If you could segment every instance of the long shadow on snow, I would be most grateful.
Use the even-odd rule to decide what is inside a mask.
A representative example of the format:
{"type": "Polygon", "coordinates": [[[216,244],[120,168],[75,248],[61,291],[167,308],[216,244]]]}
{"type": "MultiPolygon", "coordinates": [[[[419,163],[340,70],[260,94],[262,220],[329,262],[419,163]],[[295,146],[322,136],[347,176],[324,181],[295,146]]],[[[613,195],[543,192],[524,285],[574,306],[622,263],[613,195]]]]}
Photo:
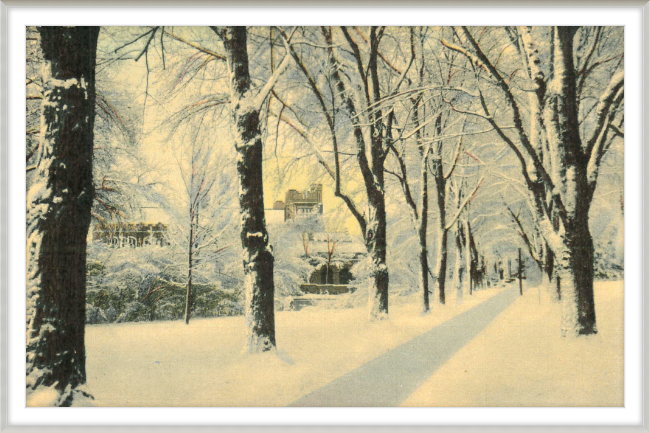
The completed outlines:
{"type": "Polygon", "coordinates": [[[344,375],[290,404],[291,407],[395,407],[403,402],[427,380],[430,376],[459,350],[468,343],[496,317],[518,297],[518,290],[510,287],[489,299],[413,339],[344,375]]]}

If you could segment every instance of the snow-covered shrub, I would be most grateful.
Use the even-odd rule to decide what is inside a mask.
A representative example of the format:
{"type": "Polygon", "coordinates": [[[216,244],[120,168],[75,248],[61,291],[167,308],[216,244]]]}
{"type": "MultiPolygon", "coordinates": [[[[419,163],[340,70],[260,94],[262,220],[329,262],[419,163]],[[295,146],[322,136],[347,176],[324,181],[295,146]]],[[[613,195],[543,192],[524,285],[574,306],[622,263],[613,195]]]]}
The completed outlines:
{"type": "Polygon", "coordinates": [[[117,323],[130,322],[136,322],[140,321],[147,320],[150,314],[150,310],[143,303],[136,301],[126,303],[123,313],[118,317],[116,321],[117,323]]]}
{"type": "Polygon", "coordinates": [[[594,275],[596,279],[613,280],[622,279],[624,274],[624,223],[622,213],[614,213],[615,211],[600,210],[600,213],[591,217],[590,222],[594,236],[594,275]]]}
{"type": "Polygon", "coordinates": [[[623,254],[617,254],[619,249],[617,239],[615,238],[597,244],[595,247],[594,256],[594,276],[596,279],[611,280],[622,279],[624,274],[623,258],[623,254]]]}
{"type": "MultiPolygon", "coordinates": [[[[409,214],[405,212],[399,212],[395,209],[396,205],[392,205],[390,208],[394,211],[388,216],[387,243],[387,264],[389,271],[389,296],[403,296],[415,293],[419,288],[420,263],[419,256],[419,239],[415,230],[409,214]]],[[[430,236],[429,242],[433,242],[430,236]]]]}
{"type": "Polygon", "coordinates": [[[107,323],[108,320],[104,311],[99,308],[89,304],[86,304],[86,324],[98,324],[107,323]]]}
{"type": "Polygon", "coordinates": [[[118,312],[116,310],[113,306],[111,306],[104,310],[103,309],[103,313],[106,318],[106,322],[111,323],[115,322],[118,316],[118,312]]]}
{"type": "MultiPolygon", "coordinates": [[[[308,237],[308,233],[320,232],[324,230],[324,224],[319,215],[309,216],[309,217],[291,220],[278,224],[269,225],[269,232],[275,258],[274,269],[275,295],[277,300],[302,294],[300,290],[300,285],[306,283],[314,269],[309,262],[317,257],[308,257],[303,244],[303,233],[308,237]]],[[[285,305],[280,303],[281,307],[285,305]]]]}
{"type": "MultiPolygon", "coordinates": [[[[102,244],[95,243],[90,245],[88,252],[87,281],[87,323],[92,324],[103,323],[182,319],[184,314],[187,284],[182,265],[177,264],[182,258],[166,248],[134,248],[114,249],[102,244]]],[[[240,277],[236,272],[236,266],[230,269],[220,266],[210,266],[204,265],[195,273],[193,285],[193,317],[210,317],[226,315],[238,315],[243,313],[241,298],[240,277]]]]}
{"type": "Polygon", "coordinates": [[[198,284],[194,286],[195,299],[194,302],[194,315],[198,317],[204,317],[227,316],[243,314],[243,309],[238,300],[238,292],[222,290],[219,285],[207,284],[198,284]]]}
{"type": "Polygon", "coordinates": [[[370,272],[372,263],[370,257],[366,257],[357,263],[350,269],[354,279],[349,283],[356,288],[355,292],[341,298],[337,306],[339,308],[353,308],[365,306],[368,302],[368,298],[372,284],[370,277],[370,272]]]}

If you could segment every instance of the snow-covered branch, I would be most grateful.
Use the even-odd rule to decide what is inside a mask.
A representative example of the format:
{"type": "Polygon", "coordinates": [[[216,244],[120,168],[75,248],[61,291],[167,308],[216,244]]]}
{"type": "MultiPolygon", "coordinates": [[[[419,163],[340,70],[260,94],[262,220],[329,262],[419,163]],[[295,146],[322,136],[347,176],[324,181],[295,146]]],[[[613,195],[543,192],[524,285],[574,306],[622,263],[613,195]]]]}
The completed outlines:
{"type": "Polygon", "coordinates": [[[478,190],[481,186],[484,180],[484,176],[482,176],[477,185],[474,189],[471,194],[467,195],[467,196],[461,203],[458,208],[456,213],[452,219],[447,223],[446,229],[449,230],[452,228],[456,221],[460,216],[467,205],[473,198],[478,190]]]}

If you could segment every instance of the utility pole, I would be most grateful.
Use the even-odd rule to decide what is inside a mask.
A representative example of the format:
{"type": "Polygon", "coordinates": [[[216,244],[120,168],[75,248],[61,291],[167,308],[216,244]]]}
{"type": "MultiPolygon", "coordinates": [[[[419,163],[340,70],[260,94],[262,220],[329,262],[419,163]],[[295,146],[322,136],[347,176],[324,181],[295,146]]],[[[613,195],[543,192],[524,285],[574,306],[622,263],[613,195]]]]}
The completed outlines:
{"type": "Polygon", "coordinates": [[[523,296],[522,272],[523,271],[521,255],[521,248],[519,248],[518,253],[518,272],[519,284],[520,296],[523,296]]]}

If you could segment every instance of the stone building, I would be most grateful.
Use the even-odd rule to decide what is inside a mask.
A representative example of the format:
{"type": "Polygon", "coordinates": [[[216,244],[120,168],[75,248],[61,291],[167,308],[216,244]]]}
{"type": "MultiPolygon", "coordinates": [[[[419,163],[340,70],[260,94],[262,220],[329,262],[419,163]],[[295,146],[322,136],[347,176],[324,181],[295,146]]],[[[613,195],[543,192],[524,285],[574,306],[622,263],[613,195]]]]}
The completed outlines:
{"type": "Polygon", "coordinates": [[[301,191],[293,189],[288,190],[285,195],[285,201],[276,201],[271,212],[266,211],[268,215],[281,210],[284,210],[284,221],[314,214],[323,214],[322,184],[312,184],[309,190],[301,191]]]}

